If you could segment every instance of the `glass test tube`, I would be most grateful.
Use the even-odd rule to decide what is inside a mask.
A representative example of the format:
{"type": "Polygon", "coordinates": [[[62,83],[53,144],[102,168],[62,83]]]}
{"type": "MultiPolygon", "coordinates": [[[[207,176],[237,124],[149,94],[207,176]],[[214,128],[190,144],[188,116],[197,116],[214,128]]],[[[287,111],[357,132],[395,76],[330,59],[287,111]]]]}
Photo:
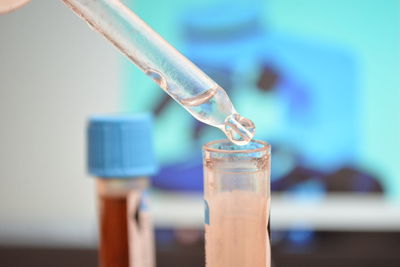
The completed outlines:
{"type": "Polygon", "coordinates": [[[150,214],[146,202],[146,191],[149,185],[150,176],[157,172],[157,164],[154,151],[152,134],[153,130],[152,115],[146,114],[119,114],[90,116],[88,127],[88,170],[90,174],[96,177],[97,191],[98,191],[100,240],[99,253],[99,267],[155,267],[153,231],[150,214]]]}
{"type": "Polygon", "coordinates": [[[206,267],[242,267],[246,266],[257,267],[270,267],[269,217],[270,195],[270,145],[261,141],[251,141],[247,146],[237,146],[226,140],[218,140],[206,144],[203,148],[204,182],[205,214],[205,231],[206,267]]]}
{"type": "Polygon", "coordinates": [[[147,209],[143,207],[143,201],[149,182],[147,177],[136,177],[131,179],[107,178],[97,178],[97,185],[99,209],[100,235],[99,260],[101,267],[154,267],[154,249],[151,219],[147,209]]]}

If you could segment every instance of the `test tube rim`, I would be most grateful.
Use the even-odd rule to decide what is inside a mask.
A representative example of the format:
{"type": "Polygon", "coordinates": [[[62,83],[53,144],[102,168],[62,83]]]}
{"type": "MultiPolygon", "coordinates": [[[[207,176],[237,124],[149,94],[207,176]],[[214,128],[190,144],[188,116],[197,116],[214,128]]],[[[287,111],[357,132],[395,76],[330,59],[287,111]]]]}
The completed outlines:
{"type": "Polygon", "coordinates": [[[230,142],[228,139],[218,139],[220,140],[215,140],[207,143],[203,145],[203,150],[207,152],[219,153],[224,154],[240,154],[255,153],[265,151],[269,154],[271,147],[269,143],[259,140],[252,140],[251,142],[263,145],[262,147],[254,149],[250,149],[228,150],[213,148],[211,146],[217,143],[230,142]]]}

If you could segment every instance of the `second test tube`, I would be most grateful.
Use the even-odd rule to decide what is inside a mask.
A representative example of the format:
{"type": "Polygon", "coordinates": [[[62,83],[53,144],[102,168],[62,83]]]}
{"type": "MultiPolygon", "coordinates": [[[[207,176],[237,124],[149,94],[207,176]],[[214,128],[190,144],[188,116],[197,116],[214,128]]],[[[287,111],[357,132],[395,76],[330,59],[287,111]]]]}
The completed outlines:
{"type": "Polygon", "coordinates": [[[96,177],[99,206],[99,223],[100,233],[99,262],[101,267],[155,267],[153,232],[152,226],[146,203],[146,191],[149,184],[149,175],[154,174],[157,169],[152,141],[152,120],[150,114],[94,116],[90,118],[88,130],[88,158],[89,172],[96,177]]]}

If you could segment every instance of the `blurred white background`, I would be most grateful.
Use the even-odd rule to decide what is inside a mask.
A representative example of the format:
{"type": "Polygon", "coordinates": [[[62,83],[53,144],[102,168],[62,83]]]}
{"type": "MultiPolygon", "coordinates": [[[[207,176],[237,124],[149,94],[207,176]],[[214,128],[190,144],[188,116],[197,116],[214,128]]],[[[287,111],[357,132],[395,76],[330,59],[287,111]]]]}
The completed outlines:
{"type": "Polygon", "coordinates": [[[44,245],[48,244],[94,246],[97,233],[96,226],[96,206],[93,180],[86,174],[85,163],[85,126],[87,116],[92,113],[117,111],[119,100],[119,54],[112,46],[96,33],[59,1],[47,0],[43,1],[33,1],[19,10],[0,16],[0,151],[0,244],[20,244],[44,245]]]}

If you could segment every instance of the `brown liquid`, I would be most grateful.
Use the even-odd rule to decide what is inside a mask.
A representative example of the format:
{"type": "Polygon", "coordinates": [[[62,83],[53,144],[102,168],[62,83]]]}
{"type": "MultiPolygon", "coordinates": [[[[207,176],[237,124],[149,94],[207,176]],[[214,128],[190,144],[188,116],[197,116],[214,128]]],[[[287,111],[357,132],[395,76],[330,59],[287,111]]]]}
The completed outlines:
{"type": "Polygon", "coordinates": [[[100,196],[100,249],[99,259],[101,267],[129,267],[129,253],[127,211],[127,201],[126,197],[118,197],[100,196]]]}

